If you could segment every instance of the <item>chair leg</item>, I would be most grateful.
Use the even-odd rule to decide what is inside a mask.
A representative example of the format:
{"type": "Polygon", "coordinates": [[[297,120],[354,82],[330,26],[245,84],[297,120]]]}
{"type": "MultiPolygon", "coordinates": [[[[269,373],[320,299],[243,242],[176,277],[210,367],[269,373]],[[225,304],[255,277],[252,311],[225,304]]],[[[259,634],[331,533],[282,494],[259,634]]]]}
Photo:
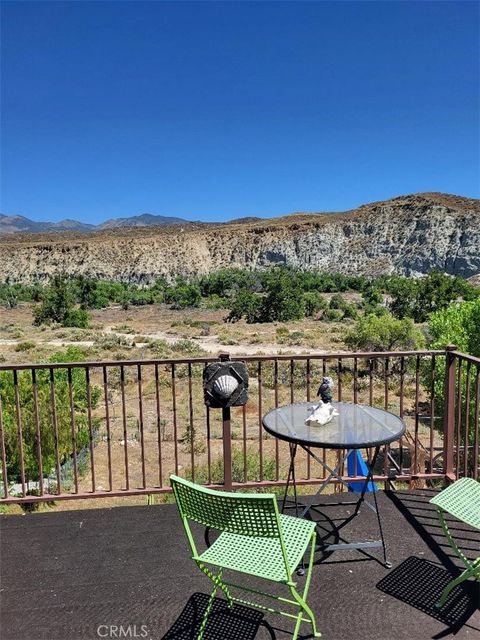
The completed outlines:
{"type": "Polygon", "coordinates": [[[462,561],[465,565],[469,569],[473,568],[473,565],[463,553],[458,546],[452,536],[447,523],[444,516],[443,510],[437,506],[437,513],[444,533],[450,546],[455,553],[462,561]]]}
{"type": "Polygon", "coordinates": [[[449,582],[443,591],[439,601],[434,605],[438,608],[443,607],[450,593],[454,587],[463,582],[471,577],[475,577],[480,580],[480,565],[472,565],[464,571],[455,579],[449,582]]]}
{"type": "Polygon", "coordinates": [[[220,588],[224,593],[227,599],[229,608],[233,608],[233,600],[227,587],[221,579],[223,572],[222,568],[217,575],[213,574],[204,564],[197,561],[197,564],[201,571],[209,577],[214,584],[214,588],[210,596],[208,604],[203,617],[197,640],[202,640],[217,591],[220,588]]]}
{"type": "Polygon", "coordinates": [[[315,617],[311,609],[307,603],[307,598],[312,574],[316,540],[316,533],[314,532],[312,536],[312,541],[307,576],[305,586],[302,595],[297,592],[294,586],[290,586],[290,588],[292,595],[297,602],[300,608],[292,640],[296,640],[297,639],[304,611],[308,617],[312,626],[313,635],[317,638],[321,637],[321,633],[317,630],[315,617]]]}
{"type": "Polygon", "coordinates": [[[228,602],[228,605],[231,609],[233,605],[233,599],[228,588],[221,579],[223,569],[221,569],[217,575],[213,574],[203,563],[197,561],[197,565],[203,573],[209,577],[216,587],[221,589],[223,591],[228,602]]]}
{"type": "Polygon", "coordinates": [[[218,587],[215,586],[210,596],[209,601],[204,614],[202,620],[201,626],[196,640],[202,640],[207,624],[208,620],[213,604],[218,587]]]}

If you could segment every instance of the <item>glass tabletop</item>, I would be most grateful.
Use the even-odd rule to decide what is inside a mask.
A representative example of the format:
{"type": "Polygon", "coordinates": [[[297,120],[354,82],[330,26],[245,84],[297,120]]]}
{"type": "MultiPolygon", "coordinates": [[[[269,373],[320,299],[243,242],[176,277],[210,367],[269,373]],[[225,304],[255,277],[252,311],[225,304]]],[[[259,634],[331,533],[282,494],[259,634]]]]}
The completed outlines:
{"type": "Polygon", "coordinates": [[[340,402],[331,403],[339,413],[331,422],[321,426],[307,426],[305,421],[311,413],[310,409],[319,403],[315,402],[297,403],[276,408],[265,415],[262,420],[265,430],[276,437],[294,443],[303,444],[307,446],[337,449],[351,448],[356,449],[386,444],[398,439],[405,433],[405,424],[401,418],[387,411],[372,406],[340,402]]]}

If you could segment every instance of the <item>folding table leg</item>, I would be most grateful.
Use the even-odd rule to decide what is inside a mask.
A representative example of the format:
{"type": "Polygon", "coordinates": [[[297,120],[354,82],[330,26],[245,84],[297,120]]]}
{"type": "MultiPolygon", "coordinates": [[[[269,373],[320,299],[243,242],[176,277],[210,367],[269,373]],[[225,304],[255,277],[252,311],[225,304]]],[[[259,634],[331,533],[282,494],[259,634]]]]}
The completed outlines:
{"type": "Polygon", "coordinates": [[[298,507],[296,486],[295,473],[295,460],[297,448],[297,444],[289,443],[290,453],[290,463],[288,475],[282,505],[281,513],[284,513],[285,508],[286,504],[288,491],[291,480],[294,488],[294,493],[296,514],[298,517],[298,507]]]}

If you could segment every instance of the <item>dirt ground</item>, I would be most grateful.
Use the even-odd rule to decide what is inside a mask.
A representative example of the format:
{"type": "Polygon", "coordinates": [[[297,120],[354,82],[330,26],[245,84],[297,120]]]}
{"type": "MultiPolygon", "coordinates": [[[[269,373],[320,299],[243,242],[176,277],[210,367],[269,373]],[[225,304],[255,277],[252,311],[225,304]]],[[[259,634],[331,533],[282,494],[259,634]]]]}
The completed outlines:
{"type": "Polygon", "coordinates": [[[227,351],[235,355],[306,353],[322,353],[345,348],[342,336],[351,325],[351,321],[337,322],[326,322],[310,319],[281,323],[247,324],[244,320],[234,323],[225,322],[228,311],[202,309],[172,310],[162,304],[133,307],[127,310],[117,306],[91,312],[90,329],[67,328],[56,326],[34,327],[30,305],[22,304],[14,309],[0,308],[0,361],[8,363],[41,362],[63,347],[74,344],[85,350],[85,355],[88,359],[153,358],[163,349],[172,351],[168,355],[174,354],[187,355],[189,347],[193,355],[212,354],[227,351]]]}

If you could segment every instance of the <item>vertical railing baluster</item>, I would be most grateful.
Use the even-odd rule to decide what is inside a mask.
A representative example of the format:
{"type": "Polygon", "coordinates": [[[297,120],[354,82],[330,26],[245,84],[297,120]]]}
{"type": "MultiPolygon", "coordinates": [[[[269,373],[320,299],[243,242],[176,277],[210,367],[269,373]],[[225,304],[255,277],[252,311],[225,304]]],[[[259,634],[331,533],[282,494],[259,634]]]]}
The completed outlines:
{"type": "MultiPolygon", "coordinates": [[[[342,370],[343,372],[342,363],[342,358],[338,358],[338,401],[341,402],[342,400],[342,370]]],[[[340,459],[340,455],[344,456],[345,452],[344,450],[340,451],[337,451],[337,461],[341,460],[340,459]]],[[[335,484],[334,487],[335,493],[337,490],[341,491],[341,485],[335,484]]],[[[342,464],[340,471],[340,475],[343,476],[344,474],[344,465],[342,464]]]]}
{"type": "Polygon", "coordinates": [[[293,404],[295,400],[294,399],[294,359],[290,360],[290,400],[291,404],[293,404]]]}
{"type": "MultiPolygon", "coordinates": [[[[306,399],[309,403],[311,399],[311,363],[310,359],[307,359],[306,364],[306,381],[307,385],[306,392],[306,399]]],[[[307,454],[307,479],[311,479],[311,457],[307,454]]],[[[275,439],[278,440],[278,438],[275,439]]]]}
{"type": "Polygon", "coordinates": [[[195,482],[195,460],[194,458],[195,440],[193,404],[192,383],[192,367],[191,363],[188,363],[188,382],[189,404],[189,418],[190,440],[190,453],[191,469],[192,481],[195,482]]]}
{"type": "Polygon", "coordinates": [[[126,487],[127,492],[130,488],[129,475],[128,445],[128,437],[127,418],[126,405],[125,382],[125,374],[124,365],[120,365],[120,370],[121,399],[122,407],[122,423],[123,429],[124,451],[125,479],[126,487]]]}
{"type": "Polygon", "coordinates": [[[5,499],[8,498],[8,480],[7,471],[6,454],[5,437],[4,432],[3,409],[1,390],[0,387],[0,446],[1,450],[2,472],[2,480],[4,496],[5,499]]]}
{"type": "Polygon", "coordinates": [[[311,402],[311,360],[308,358],[306,362],[306,398],[307,402],[311,402]]]}
{"type": "Polygon", "coordinates": [[[78,493],[78,477],[77,454],[77,440],[76,433],[75,410],[73,392],[72,367],[69,367],[67,373],[69,399],[70,419],[70,426],[72,445],[72,454],[74,477],[74,481],[75,493],[78,493]]]}
{"type": "Polygon", "coordinates": [[[399,409],[400,417],[403,418],[404,414],[404,403],[405,371],[405,357],[401,355],[400,362],[400,390],[399,409]]]}
{"type": "Polygon", "coordinates": [[[455,432],[455,407],[456,387],[455,389],[457,357],[453,354],[456,349],[455,345],[447,345],[445,352],[445,374],[444,397],[444,413],[443,436],[444,437],[443,448],[444,472],[449,482],[453,481],[455,476],[454,462],[455,432]]]}
{"type": "Polygon", "coordinates": [[[471,391],[470,387],[471,383],[471,363],[470,360],[467,364],[466,381],[465,413],[465,421],[464,444],[464,456],[463,475],[468,478],[468,469],[469,447],[468,448],[469,440],[469,426],[470,404],[470,399],[471,391]]]}
{"type": "MultiPolygon", "coordinates": [[[[326,479],[326,470],[324,465],[326,464],[326,449],[322,447],[322,459],[323,463],[322,468],[322,479],[326,479]]],[[[325,358],[323,358],[322,361],[322,377],[326,377],[327,375],[327,363],[325,358]]],[[[333,395],[333,391],[332,389],[332,393],[333,395]]],[[[323,378],[322,381],[320,382],[323,382],[323,378]]]]}
{"type": "Polygon", "coordinates": [[[177,421],[176,392],[176,374],[175,365],[173,362],[171,365],[172,405],[173,426],[174,436],[174,444],[175,470],[175,474],[178,475],[179,464],[178,457],[178,444],[177,421]]]}
{"type": "Polygon", "coordinates": [[[163,480],[162,457],[162,446],[161,423],[161,407],[160,394],[159,373],[158,364],[155,364],[155,384],[156,406],[157,439],[158,457],[158,473],[159,487],[163,487],[163,480]]]}
{"type": "MultiPolygon", "coordinates": [[[[274,361],[274,388],[275,408],[279,407],[279,401],[278,378],[278,361],[276,358],[274,361]]],[[[276,480],[279,481],[279,439],[275,437],[275,458],[276,480]]]]}
{"type": "Polygon", "coordinates": [[[415,375],[415,419],[414,430],[415,434],[414,449],[414,463],[413,468],[415,474],[419,472],[418,463],[418,456],[419,434],[419,379],[420,359],[418,355],[417,355],[415,360],[416,364],[415,375]]]}
{"type": "Polygon", "coordinates": [[[107,455],[108,473],[109,491],[112,491],[113,487],[112,472],[112,463],[111,440],[110,415],[109,408],[108,385],[108,375],[106,366],[103,366],[103,380],[104,394],[105,416],[105,421],[107,436],[107,455]]]}
{"type": "Polygon", "coordinates": [[[369,358],[368,363],[369,361],[369,405],[372,406],[373,404],[373,358],[369,358]]]}
{"type": "MultiPolygon", "coordinates": [[[[358,362],[357,358],[353,358],[353,403],[357,405],[358,399],[358,362]]],[[[358,466],[357,453],[355,450],[353,458],[353,475],[358,477],[358,466]]],[[[361,451],[359,451],[359,455],[362,455],[361,451]]]]}
{"type": "Polygon", "coordinates": [[[96,490],[95,473],[94,442],[93,424],[92,413],[91,393],[90,374],[90,366],[85,367],[86,375],[86,383],[87,405],[87,414],[89,435],[90,449],[91,473],[91,477],[92,491],[94,494],[96,490]]]}
{"type": "Polygon", "coordinates": [[[474,435],[473,442],[473,473],[472,477],[475,479],[480,480],[479,469],[479,455],[480,419],[480,365],[476,364],[475,401],[475,408],[473,430],[474,435]]]}
{"type": "Polygon", "coordinates": [[[243,474],[244,482],[247,482],[247,430],[246,409],[246,405],[242,405],[242,428],[243,450],[243,474]]]}
{"type": "Polygon", "coordinates": [[[385,358],[384,373],[384,409],[388,411],[389,401],[389,385],[390,369],[389,365],[391,360],[387,357],[385,358]]]}
{"type": "Polygon", "coordinates": [[[457,401],[456,408],[457,406],[456,425],[456,444],[455,449],[456,453],[455,458],[455,473],[457,480],[460,476],[460,464],[461,460],[460,456],[461,446],[461,437],[462,415],[462,369],[463,361],[459,356],[458,360],[457,379],[457,401]]]}
{"type": "Polygon", "coordinates": [[[38,400],[38,392],[36,376],[36,370],[32,368],[31,372],[32,380],[33,402],[33,412],[35,427],[36,450],[38,473],[38,479],[40,494],[42,496],[44,495],[43,472],[42,447],[41,442],[41,434],[39,413],[38,400]]]}
{"type": "Polygon", "coordinates": [[[260,360],[258,363],[257,377],[258,383],[258,411],[259,433],[259,467],[260,481],[263,481],[263,440],[262,409],[262,364],[260,360]]]}
{"type": "MultiPolygon", "coordinates": [[[[404,410],[404,387],[405,365],[405,360],[404,356],[400,356],[400,373],[399,406],[399,415],[403,420],[404,410]]],[[[403,473],[404,457],[404,439],[403,435],[400,439],[400,452],[399,459],[400,473],[403,473]]]]}
{"type": "Polygon", "coordinates": [[[342,365],[342,358],[338,358],[338,402],[342,402],[342,370],[343,372],[342,365]]]}
{"type": "Polygon", "coordinates": [[[211,461],[211,432],[210,413],[210,409],[207,405],[206,410],[206,420],[207,442],[207,459],[208,479],[208,483],[212,485],[211,461]]]}
{"type": "Polygon", "coordinates": [[[142,373],[141,364],[137,364],[137,374],[138,396],[139,424],[140,435],[141,453],[142,488],[145,489],[146,487],[146,477],[145,454],[144,429],[143,401],[142,392],[142,373]]]}
{"type": "Polygon", "coordinates": [[[358,361],[356,357],[354,359],[354,365],[353,386],[353,401],[356,405],[357,404],[358,400],[358,361]]]}
{"type": "MultiPolygon", "coordinates": [[[[390,369],[389,367],[390,361],[388,357],[386,357],[384,363],[384,408],[387,412],[389,404],[389,383],[390,369]]],[[[385,477],[389,476],[388,467],[390,448],[390,444],[385,444],[383,448],[384,452],[384,473],[385,477]]],[[[385,482],[385,489],[387,488],[387,484],[385,482]]]]}
{"type": "Polygon", "coordinates": [[[434,353],[431,358],[431,376],[430,399],[430,417],[429,452],[429,472],[433,474],[433,463],[434,429],[435,425],[434,421],[435,411],[435,393],[436,371],[436,361],[434,353]]]}
{"type": "Polygon", "coordinates": [[[57,494],[61,494],[61,475],[59,455],[59,445],[58,428],[56,404],[55,384],[54,375],[54,369],[50,367],[50,393],[52,417],[52,421],[54,433],[54,442],[55,464],[57,483],[57,494]]]}

